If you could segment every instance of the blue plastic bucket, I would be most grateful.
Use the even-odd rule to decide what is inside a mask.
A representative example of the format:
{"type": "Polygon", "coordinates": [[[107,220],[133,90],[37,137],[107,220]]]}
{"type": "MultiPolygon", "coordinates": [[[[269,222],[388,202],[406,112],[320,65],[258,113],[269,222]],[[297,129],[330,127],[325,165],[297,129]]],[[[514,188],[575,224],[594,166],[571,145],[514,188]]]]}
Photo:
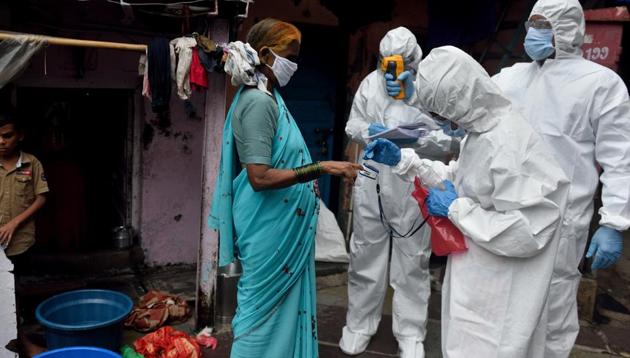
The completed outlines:
{"type": "Polygon", "coordinates": [[[121,344],[123,321],[132,309],[133,303],[128,296],[118,292],[106,290],[78,290],[56,295],[46,300],[37,307],[36,316],[41,325],[45,327],[45,335],[48,349],[54,349],[68,347],[84,346],[105,348],[114,351],[118,351],[121,344]]]}
{"type": "Polygon", "coordinates": [[[34,356],[34,358],[120,358],[122,356],[109,350],[100,348],[92,347],[68,347],[66,348],[62,348],[50,351],[34,356]]]}

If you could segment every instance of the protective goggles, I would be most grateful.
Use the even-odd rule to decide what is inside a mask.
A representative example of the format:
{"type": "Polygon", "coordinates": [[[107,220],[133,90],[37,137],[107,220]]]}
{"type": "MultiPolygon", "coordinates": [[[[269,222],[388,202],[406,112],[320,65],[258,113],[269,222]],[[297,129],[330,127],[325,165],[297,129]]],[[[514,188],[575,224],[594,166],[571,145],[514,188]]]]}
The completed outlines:
{"type": "Polygon", "coordinates": [[[539,20],[531,20],[527,21],[524,23],[526,30],[529,30],[529,28],[542,29],[552,29],[552,27],[551,23],[547,20],[537,19],[539,20]]]}

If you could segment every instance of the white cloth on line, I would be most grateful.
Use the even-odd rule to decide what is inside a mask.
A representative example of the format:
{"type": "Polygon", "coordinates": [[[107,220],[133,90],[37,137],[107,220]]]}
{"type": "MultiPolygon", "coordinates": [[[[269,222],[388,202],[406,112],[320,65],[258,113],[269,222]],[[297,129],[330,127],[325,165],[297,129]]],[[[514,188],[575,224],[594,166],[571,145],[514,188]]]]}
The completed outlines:
{"type": "Polygon", "coordinates": [[[191,37],[181,37],[175,39],[170,42],[171,77],[176,81],[178,95],[181,99],[185,100],[190,98],[192,92],[190,84],[190,69],[192,61],[192,50],[198,45],[195,39],[191,37]]]}

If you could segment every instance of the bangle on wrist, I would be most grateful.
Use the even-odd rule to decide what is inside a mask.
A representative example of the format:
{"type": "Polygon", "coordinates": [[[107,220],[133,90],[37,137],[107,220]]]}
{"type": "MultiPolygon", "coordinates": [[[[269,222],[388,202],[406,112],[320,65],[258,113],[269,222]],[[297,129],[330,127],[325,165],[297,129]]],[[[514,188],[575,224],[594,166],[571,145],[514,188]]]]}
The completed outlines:
{"type": "Polygon", "coordinates": [[[293,171],[295,172],[298,183],[305,183],[316,179],[320,177],[322,173],[322,168],[320,162],[316,162],[300,167],[294,168],[293,171]]]}

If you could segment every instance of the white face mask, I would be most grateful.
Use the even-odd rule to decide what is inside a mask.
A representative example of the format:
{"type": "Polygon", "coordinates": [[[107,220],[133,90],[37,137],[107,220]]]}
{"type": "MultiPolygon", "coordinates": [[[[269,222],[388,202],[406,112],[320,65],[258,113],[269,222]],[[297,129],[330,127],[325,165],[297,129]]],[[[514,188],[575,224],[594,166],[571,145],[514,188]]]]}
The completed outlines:
{"type": "Polygon", "coordinates": [[[272,66],[267,65],[272,71],[277,80],[280,87],[283,87],[287,85],[293,75],[297,70],[298,66],[297,64],[283,57],[279,56],[271,50],[269,51],[276,57],[272,66]]]}

